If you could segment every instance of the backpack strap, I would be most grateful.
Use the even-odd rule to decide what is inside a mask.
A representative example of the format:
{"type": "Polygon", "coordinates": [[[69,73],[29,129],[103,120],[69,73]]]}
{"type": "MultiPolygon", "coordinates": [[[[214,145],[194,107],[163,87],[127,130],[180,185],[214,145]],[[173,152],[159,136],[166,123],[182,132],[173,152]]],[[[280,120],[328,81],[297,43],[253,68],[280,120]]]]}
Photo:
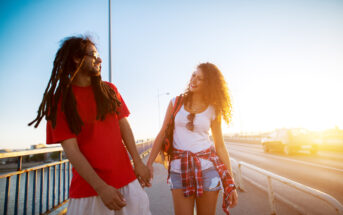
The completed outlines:
{"type": "Polygon", "coordinates": [[[176,97],[173,109],[173,116],[172,114],[173,121],[176,115],[180,109],[182,105],[183,96],[182,94],[176,97]]]}

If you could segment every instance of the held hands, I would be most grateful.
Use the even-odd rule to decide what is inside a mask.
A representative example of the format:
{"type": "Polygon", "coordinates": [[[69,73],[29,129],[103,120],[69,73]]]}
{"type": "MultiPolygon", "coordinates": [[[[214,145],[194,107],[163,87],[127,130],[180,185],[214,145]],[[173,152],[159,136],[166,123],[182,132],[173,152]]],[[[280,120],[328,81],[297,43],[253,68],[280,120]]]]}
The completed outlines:
{"type": "Polygon", "coordinates": [[[151,185],[150,181],[151,179],[151,175],[149,169],[144,165],[145,164],[141,161],[136,164],[135,165],[134,171],[142,187],[150,187],[151,185]]]}
{"type": "Polygon", "coordinates": [[[103,187],[98,193],[106,207],[110,209],[111,210],[119,210],[123,207],[126,206],[126,201],[124,198],[124,197],[118,190],[111,186],[107,185],[103,187]]]}

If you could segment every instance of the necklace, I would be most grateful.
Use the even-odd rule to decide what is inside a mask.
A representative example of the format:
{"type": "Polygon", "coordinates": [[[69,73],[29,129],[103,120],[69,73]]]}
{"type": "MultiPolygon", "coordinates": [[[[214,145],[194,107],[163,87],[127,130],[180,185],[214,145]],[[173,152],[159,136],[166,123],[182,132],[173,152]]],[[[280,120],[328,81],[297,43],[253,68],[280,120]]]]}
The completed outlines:
{"type": "Polygon", "coordinates": [[[197,113],[204,111],[204,109],[208,106],[205,104],[201,103],[199,104],[192,104],[191,106],[187,105],[187,109],[190,111],[188,112],[197,113]]]}

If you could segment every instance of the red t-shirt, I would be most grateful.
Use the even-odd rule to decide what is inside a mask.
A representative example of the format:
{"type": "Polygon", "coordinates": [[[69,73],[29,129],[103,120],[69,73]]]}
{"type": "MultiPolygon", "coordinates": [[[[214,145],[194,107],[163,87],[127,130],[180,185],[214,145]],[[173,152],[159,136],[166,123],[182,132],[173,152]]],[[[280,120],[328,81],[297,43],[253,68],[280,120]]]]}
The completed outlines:
{"type": "MultiPolygon", "coordinates": [[[[52,128],[51,120],[47,122],[47,144],[59,143],[64,140],[76,137],[80,150],[99,176],[109,185],[118,188],[125,186],[136,179],[127,151],[123,144],[119,124],[120,119],[129,115],[129,111],[118,91],[113,84],[107,83],[114,89],[118,98],[122,103],[118,110],[120,114],[108,114],[103,121],[96,119],[96,104],[93,91],[91,86],[85,87],[72,86],[72,90],[76,99],[77,105],[77,110],[84,124],[80,133],[76,135],[71,132],[68,126],[65,115],[61,110],[61,104],[58,105],[56,121],[56,127],[52,128]]],[[[93,196],[97,195],[96,191],[78,174],[73,167],[73,175],[70,187],[70,198],[80,198],[93,196]]]]}

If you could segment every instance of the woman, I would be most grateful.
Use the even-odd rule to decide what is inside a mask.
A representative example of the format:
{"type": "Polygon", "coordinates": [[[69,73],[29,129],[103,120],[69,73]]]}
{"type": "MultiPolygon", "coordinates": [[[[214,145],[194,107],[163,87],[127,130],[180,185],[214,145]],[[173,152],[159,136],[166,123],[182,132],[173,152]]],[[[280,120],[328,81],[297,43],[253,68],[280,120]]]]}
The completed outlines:
{"type": "MultiPolygon", "coordinates": [[[[173,135],[173,151],[171,155],[168,179],[173,197],[175,215],[186,215],[193,214],[195,201],[198,215],[206,215],[215,214],[218,194],[221,188],[220,180],[224,188],[223,209],[228,215],[228,207],[234,207],[237,203],[237,194],[233,182],[231,166],[228,153],[223,140],[221,126],[221,117],[228,123],[231,117],[231,104],[227,86],[223,76],[220,71],[214,64],[208,63],[199,64],[192,76],[187,90],[182,96],[182,105],[175,117],[175,127],[173,135]],[[209,131],[211,127],[215,150],[209,138],[209,131]]],[[[163,125],[154,143],[147,165],[153,176],[153,169],[152,165],[161,149],[165,131],[173,113],[174,104],[176,99],[175,97],[169,104],[163,125]]]]}

